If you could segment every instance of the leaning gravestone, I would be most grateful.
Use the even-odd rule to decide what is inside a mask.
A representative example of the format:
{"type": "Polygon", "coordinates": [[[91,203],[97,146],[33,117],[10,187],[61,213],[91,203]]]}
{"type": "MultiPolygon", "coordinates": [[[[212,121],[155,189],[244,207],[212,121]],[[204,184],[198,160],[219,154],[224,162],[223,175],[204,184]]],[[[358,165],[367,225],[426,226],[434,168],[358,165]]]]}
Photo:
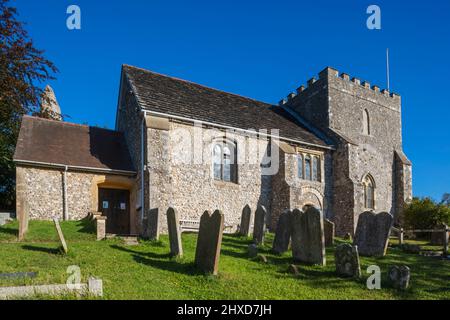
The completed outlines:
{"type": "Polygon", "coordinates": [[[291,218],[292,212],[289,210],[284,210],[280,216],[278,221],[274,239],[272,250],[277,254],[281,254],[287,251],[288,249],[291,236],[291,218]]]}
{"type": "Polygon", "coordinates": [[[361,214],[358,219],[357,227],[353,244],[358,246],[359,254],[363,256],[384,256],[386,253],[391,228],[393,221],[393,217],[391,214],[384,212],[377,214],[368,211],[361,214]]]}
{"type": "Polygon", "coordinates": [[[18,237],[19,241],[23,241],[28,230],[29,222],[29,212],[28,203],[25,199],[21,199],[18,204],[18,210],[19,212],[17,217],[19,221],[19,232],[18,237]]]}
{"type": "Polygon", "coordinates": [[[250,230],[251,218],[252,214],[251,213],[251,209],[249,205],[247,205],[243,208],[242,212],[240,229],[239,233],[240,235],[248,237],[250,234],[250,230]]]}
{"type": "Polygon", "coordinates": [[[219,262],[224,222],[224,215],[217,209],[211,216],[208,211],[205,211],[201,218],[197,242],[195,258],[195,263],[200,270],[206,273],[210,273],[217,276],[219,262]]]}
{"type": "Polygon", "coordinates": [[[400,290],[405,290],[409,287],[410,275],[410,271],[409,267],[405,266],[392,266],[389,270],[389,279],[393,287],[400,290]]]}
{"type": "Polygon", "coordinates": [[[264,240],[265,230],[266,210],[264,206],[260,205],[259,204],[255,213],[254,224],[253,239],[254,243],[258,244],[262,244],[264,240]]]}
{"type": "Polygon", "coordinates": [[[167,218],[168,228],[170,247],[170,252],[172,256],[176,256],[180,257],[183,256],[183,252],[181,236],[181,231],[179,221],[179,217],[177,211],[173,208],[169,207],[167,211],[167,218]]]}
{"type": "Polygon", "coordinates": [[[333,246],[334,244],[335,228],[335,224],[329,220],[328,219],[324,219],[324,232],[325,242],[325,246],[333,246]]]}
{"type": "Polygon", "coordinates": [[[360,263],[357,246],[353,246],[349,244],[345,243],[337,246],[335,252],[335,259],[336,271],[338,275],[348,277],[353,277],[358,278],[361,276],[361,272],[360,263]]]}
{"type": "Polygon", "coordinates": [[[58,218],[53,218],[54,223],[61,243],[63,249],[66,254],[68,253],[68,249],[67,246],[64,236],[62,232],[58,218]]]}
{"type": "Polygon", "coordinates": [[[323,223],[323,217],[321,211],[320,211],[313,207],[309,207],[305,212],[303,212],[295,208],[292,213],[292,227],[291,240],[292,252],[294,260],[311,264],[326,265],[323,223]]]}

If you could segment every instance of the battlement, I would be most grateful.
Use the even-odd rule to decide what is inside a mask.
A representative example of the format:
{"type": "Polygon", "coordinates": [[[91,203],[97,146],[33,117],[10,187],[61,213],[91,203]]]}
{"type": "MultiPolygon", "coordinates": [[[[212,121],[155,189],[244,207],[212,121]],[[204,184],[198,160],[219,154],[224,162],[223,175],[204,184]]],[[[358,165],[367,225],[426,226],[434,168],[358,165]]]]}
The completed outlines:
{"type": "Polygon", "coordinates": [[[279,105],[284,105],[288,103],[297,97],[303,95],[311,93],[311,91],[317,89],[318,84],[325,82],[327,82],[331,79],[336,79],[339,81],[345,81],[352,85],[360,87],[370,91],[370,92],[394,99],[399,99],[400,95],[394,92],[390,93],[387,89],[380,89],[380,87],[376,85],[372,85],[366,81],[362,81],[358,78],[355,77],[351,78],[349,74],[345,73],[339,73],[339,71],[331,67],[327,67],[318,74],[318,81],[315,76],[307,81],[307,86],[303,85],[297,88],[295,93],[293,92],[288,94],[287,98],[280,100],[279,105]]]}

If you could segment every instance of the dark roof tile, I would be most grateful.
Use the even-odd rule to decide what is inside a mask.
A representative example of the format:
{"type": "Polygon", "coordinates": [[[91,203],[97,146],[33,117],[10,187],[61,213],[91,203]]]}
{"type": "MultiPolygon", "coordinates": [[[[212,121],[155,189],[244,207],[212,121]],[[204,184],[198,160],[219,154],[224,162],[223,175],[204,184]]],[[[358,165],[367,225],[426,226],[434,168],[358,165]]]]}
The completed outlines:
{"type": "Polygon", "coordinates": [[[284,113],[280,107],[237,95],[210,88],[187,81],[166,76],[124,64],[123,69],[133,89],[142,108],[152,111],[222,125],[246,130],[251,129],[260,130],[265,129],[269,132],[273,129],[279,129],[281,137],[321,146],[328,146],[326,143],[293,119],[285,111],[284,113]]]}
{"type": "Polygon", "coordinates": [[[36,117],[24,116],[22,122],[14,157],[14,161],[29,161],[49,164],[53,164],[109,170],[135,171],[122,133],[106,129],[58,121],[44,119],[36,117]]]}

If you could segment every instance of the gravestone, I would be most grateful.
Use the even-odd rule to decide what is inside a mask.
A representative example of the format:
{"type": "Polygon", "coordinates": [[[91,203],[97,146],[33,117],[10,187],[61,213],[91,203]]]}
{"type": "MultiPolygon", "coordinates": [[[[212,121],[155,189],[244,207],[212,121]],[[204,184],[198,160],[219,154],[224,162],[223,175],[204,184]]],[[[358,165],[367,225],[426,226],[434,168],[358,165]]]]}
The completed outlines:
{"type": "Polygon", "coordinates": [[[147,224],[146,236],[151,240],[159,240],[160,232],[160,226],[159,228],[160,220],[160,215],[159,208],[153,208],[148,211],[147,224]]]}
{"type": "Polygon", "coordinates": [[[289,264],[288,271],[288,272],[294,275],[295,276],[299,276],[299,274],[300,274],[297,266],[293,264],[291,264],[290,266],[289,264]]]}
{"type": "Polygon", "coordinates": [[[258,244],[262,244],[264,240],[265,231],[266,225],[265,226],[266,218],[266,214],[267,212],[264,206],[260,205],[259,204],[255,213],[254,224],[253,239],[254,243],[258,244]]]}
{"type": "Polygon", "coordinates": [[[358,246],[359,254],[363,256],[384,256],[386,253],[391,228],[393,221],[393,217],[391,214],[384,212],[377,214],[368,211],[361,214],[358,219],[357,227],[353,244],[358,246]]]}
{"type": "Polygon", "coordinates": [[[18,208],[18,213],[17,217],[19,221],[19,228],[18,237],[19,241],[23,241],[28,230],[29,222],[29,210],[28,203],[26,200],[22,199],[19,201],[18,208]]]}
{"type": "Polygon", "coordinates": [[[334,245],[335,229],[335,224],[331,221],[327,219],[324,219],[324,232],[325,242],[325,246],[332,246],[334,245]]]}
{"type": "Polygon", "coordinates": [[[251,258],[253,258],[257,256],[258,254],[258,248],[256,244],[250,244],[248,247],[248,256],[251,258]]]}
{"type": "Polygon", "coordinates": [[[249,235],[250,237],[250,232],[251,218],[252,214],[251,213],[251,209],[249,205],[246,205],[243,209],[242,211],[241,222],[239,233],[240,235],[248,237],[249,235]]]}
{"type": "Polygon", "coordinates": [[[224,222],[224,217],[220,210],[216,210],[212,215],[207,211],[205,211],[201,218],[197,242],[195,258],[195,263],[200,270],[206,273],[210,273],[217,276],[218,270],[224,222]]]}
{"type": "Polygon", "coordinates": [[[323,223],[323,217],[321,211],[320,211],[313,207],[308,207],[305,212],[295,209],[293,210],[291,219],[292,223],[291,243],[293,256],[294,260],[311,264],[326,265],[323,223]]]}
{"type": "Polygon", "coordinates": [[[54,223],[63,249],[64,253],[68,254],[68,250],[66,242],[64,238],[64,236],[62,232],[58,218],[53,218],[54,223]]]}
{"type": "Polygon", "coordinates": [[[256,258],[256,260],[260,262],[265,264],[268,263],[268,260],[266,256],[262,254],[258,254],[256,258]]]}
{"type": "Polygon", "coordinates": [[[357,246],[353,246],[349,244],[345,243],[337,246],[335,252],[335,259],[336,271],[338,275],[348,277],[352,277],[359,278],[361,275],[361,271],[358,250],[357,246]]]}
{"type": "Polygon", "coordinates": [[[182,242],[181,237],[181,232],[178,214],[176,210],[170,207],[167,211],[167,217],[168,229],[170,245],[170,252],[172,256],[179,256],[179,257],[183,256],[182,242]]]}
{"type": "Polygon", "coordinates": [[[288,250],[291,236],[291,218],[292,212],[289,210],[284,210],[280,216],[278,221],[274,239],[272,250],[277,254],[282,254],[288,250]]]}
{"type": "Polygon", "coordinates": [[[107,217],[105,216],[97,216],[95,219],[96,226],[96,230],[97,240],[102,240],[106,238],[106,223],[107,217]]]}
{"type": "Polygon", "coordinates": [[[410,271],[409,267],[405,266],[391,266],[389,270],[389,279],[393,287],[400,290],[405,290],[409,287],[410,277],[410,271]]]}
{"type": "Polygon", "coordinates": [[[440,246],[444,245],[445,235],[446,234],[442,231],[445,229],[445,225],[441,225],[443,224],[439,225],[434,229],[438,232],[432,232],[431,235],[430,244],[433,245],[440,246]]]}

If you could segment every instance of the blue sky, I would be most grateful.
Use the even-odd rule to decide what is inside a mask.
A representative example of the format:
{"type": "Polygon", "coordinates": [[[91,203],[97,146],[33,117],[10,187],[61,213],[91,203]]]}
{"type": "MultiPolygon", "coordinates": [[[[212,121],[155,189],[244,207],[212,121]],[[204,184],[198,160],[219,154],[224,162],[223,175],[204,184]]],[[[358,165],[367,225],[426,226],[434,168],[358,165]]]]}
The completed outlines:
{"type": "Polygon", "coordinates": [[[346,0],[340,1],[229,1],[97,0],[22,0],[11,2],[18,8],[21,20],[27,22],[27,29],[38,47],[46,51],[46,56],[56,64],[60,71],[56,76],[57,80],[51,82],[63,112],[71,117],[69,121],[113,128],[114,124],[121,64],[126,63],[268,102],[275,103],[326,66],[330,66],[384,88],[386,84],[385,65],[385,49],[390,47],[391,77],[391,90],[402,94],[404,151],[413,162],[413,194],[420,196],[429,195],[439,200],[444,192],[450,192],[450,112],[449,87],[450,61],[450,2],[437,0],[428,2],[395,0],[383,1],[346,0]],[[82,30],[68,30],[66,26],[66,8],[74,3],[81,8],[82,30]],[[368,30],[366,9],[371,3],[381,7],[381,30],[368,30]]]}

